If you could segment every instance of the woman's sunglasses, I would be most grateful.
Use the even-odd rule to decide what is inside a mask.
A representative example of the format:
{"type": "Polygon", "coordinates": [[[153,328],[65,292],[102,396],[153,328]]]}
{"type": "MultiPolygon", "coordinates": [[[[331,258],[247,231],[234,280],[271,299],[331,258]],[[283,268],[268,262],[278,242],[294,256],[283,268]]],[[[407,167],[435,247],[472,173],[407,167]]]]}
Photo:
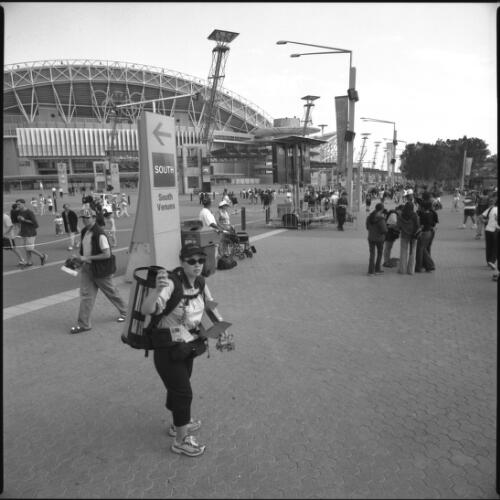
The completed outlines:
{"type": "Polygon", "coordinates": [[[188,259],[184,261],[190,265],[194,265],[198,263],[199,264],[204,264],[206,260],[205,258],[202,258],[198,259],[188,259]]]}

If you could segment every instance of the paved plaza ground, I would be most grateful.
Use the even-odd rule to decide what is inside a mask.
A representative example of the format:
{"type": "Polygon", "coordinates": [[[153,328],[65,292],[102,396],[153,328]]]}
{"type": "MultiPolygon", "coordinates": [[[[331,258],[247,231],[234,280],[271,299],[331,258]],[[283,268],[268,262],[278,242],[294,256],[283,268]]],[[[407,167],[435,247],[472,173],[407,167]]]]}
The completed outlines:
{"type": "MultiPolygon", "coordinates": [[[[171,417],[164,408],[165,392],[150,357],[121,343],[122,325],[115,322],[117,314],[104,297],[95,304],[93,330],[76,336],[66,333],[77,315],[78,298],[57,302],[3,320],[4,498],[499,498],[495,490],[497,343],[497,285],[485,263],[484,240],[474,240],[472,229],[459,230],[462,214],[450,210],[451,199],[445,197],[433,250],[437,271],[409,276],[388,268],[383,276],[367,277],[368,251],[363,214],[342,233],[329,223],[306,230],[269,231],[264,222],[254,227],[252,240],[258,251],[253,258],[240,261],[235,269],[218,272],[207,280],[225,318],[233,323],[236,351],[220,353],[212,342],[209,355],[196,359],[192,381],[194,391],[193,414],[204,422],[197,437],[208,446],[203,457],[190,458],[172,453],[166,429],[171,417]]],[[[130,287],[119,275],[115,281],[128,299],[130,287]]]]}

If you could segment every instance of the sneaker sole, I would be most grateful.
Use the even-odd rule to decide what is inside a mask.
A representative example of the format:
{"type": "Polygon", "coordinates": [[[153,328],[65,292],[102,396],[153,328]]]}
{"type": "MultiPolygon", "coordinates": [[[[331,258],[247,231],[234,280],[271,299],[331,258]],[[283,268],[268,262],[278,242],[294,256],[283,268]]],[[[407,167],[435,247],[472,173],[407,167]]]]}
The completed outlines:
{"type": "Polygon", "coordinates": [[[175,447],[175,445],[171,445],[171,450],[175,453],[179,454],[183,454],[190,457],[195,457],[199,456],[203,454],[205,450],[205,446],[202,446],[200,450],[196,452],[192,453],[185,450],[184,449],[175,447]]]}

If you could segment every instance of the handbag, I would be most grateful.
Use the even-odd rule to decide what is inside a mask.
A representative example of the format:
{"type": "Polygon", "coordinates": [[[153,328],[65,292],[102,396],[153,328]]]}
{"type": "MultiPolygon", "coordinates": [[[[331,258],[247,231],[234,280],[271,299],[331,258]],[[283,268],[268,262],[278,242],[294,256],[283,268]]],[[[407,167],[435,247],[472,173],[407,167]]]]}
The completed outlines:
{"type": "Polygon", "coordinates": [[[116,259],[114,254],[111,254],[110,258],[106,259],[94,260],[91,261],[91,267],[92,273],[96,278],[106,277],[115,273],[117,268],[116,267],[116,259]]]}

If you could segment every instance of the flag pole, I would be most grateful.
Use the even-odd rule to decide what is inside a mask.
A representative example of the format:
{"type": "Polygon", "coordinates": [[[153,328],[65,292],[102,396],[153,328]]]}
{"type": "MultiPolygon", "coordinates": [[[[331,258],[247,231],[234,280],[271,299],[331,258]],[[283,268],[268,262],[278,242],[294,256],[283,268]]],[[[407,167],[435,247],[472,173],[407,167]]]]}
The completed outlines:
{"type": "Polygon", "coordinates": [[[461,189],[463,192],[464,186],[464,182],[466,163],[466,156],[467,150],[465,147],[464,151],[462,167],[461,185],[461,189]]]}

